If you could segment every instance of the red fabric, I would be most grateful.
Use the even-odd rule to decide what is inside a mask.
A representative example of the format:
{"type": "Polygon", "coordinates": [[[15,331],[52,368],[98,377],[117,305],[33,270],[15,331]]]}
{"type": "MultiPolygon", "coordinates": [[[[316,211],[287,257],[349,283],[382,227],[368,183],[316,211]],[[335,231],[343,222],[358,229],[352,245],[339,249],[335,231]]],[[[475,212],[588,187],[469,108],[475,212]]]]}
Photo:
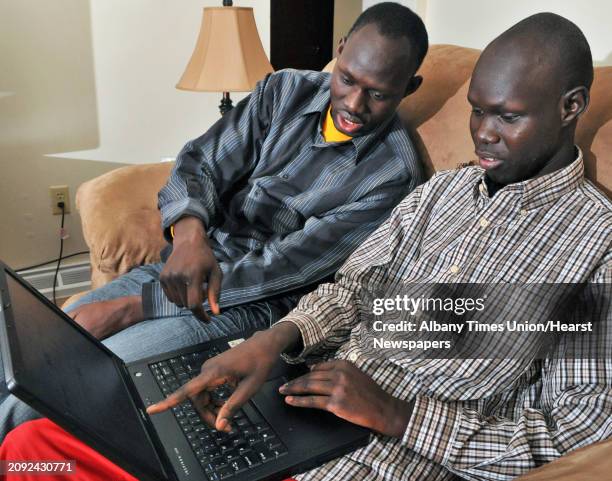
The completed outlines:
{"type": "MultiPolygon", "coordinates": [[[[58,474],[48,475],[36,473],[30,474],[19,473],[5,476],[6,481],[109,481],[138,481],[138,480],[46,418],[25,423],[10,432],[0,447],[0,460],[23,461],[30,461],[41,460],[61,462],[71,460],[76,460],[76,467],[75,472],[62,475],[58,474]]],[[[287,481],[296,481],[291,478],[287,481]]]]}
{"type": "Polygon", "coordinates": [[[46,418],[25,423],[10,432],[0,447],[0,459],[5,460],[27,461],[42,460],[59,461],[76,460],[76,468],[74,473],[61,475],[57,474],[50,475],[35,473],[29,474],[17,473],[13,475],[9,474],[4,478],[8,481],[90,481],[99,480],[134,481],[138,480],[80,441],[46,418]]]}

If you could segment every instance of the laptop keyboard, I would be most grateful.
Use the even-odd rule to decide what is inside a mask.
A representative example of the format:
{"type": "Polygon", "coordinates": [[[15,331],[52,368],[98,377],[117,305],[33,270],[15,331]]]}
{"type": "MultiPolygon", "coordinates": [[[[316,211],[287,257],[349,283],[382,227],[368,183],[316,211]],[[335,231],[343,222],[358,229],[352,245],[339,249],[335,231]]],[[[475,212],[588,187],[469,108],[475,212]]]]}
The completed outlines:
{"type": "MultiPolygon", "coordinates": [[[[215,430],[204,423],[190,401],[186,401],[171,409],[209,480],[214,481],[235,477],[248,470],[287,454],[287,448],[276,435],[271,427],[251,405],[247,404],[236,413],[232,422],[233,432],[227,433],[215,430]]],[[[220,353],[215,347],[207,351],[188,354],[153,364],[149,366],[165,397],[200,373],[201,365],[209,358],[220,353]]],[[[210,393],[222,401],[228,399],[232,392],[231,387],[224,384],[210,393]]]]}

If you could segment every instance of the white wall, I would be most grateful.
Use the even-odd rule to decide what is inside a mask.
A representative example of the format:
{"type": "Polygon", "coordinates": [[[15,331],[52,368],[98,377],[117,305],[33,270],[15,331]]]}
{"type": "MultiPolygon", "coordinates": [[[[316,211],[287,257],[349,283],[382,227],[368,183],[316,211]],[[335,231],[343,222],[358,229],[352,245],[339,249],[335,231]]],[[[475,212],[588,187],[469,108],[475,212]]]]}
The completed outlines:
{"type": "MultiPolygon", "coordinates": [[[[63,157],[116,162],[140,163],[155,162],[162,158],[175,156],[187,139],[198,136],[219,118],[220,93],[204,93],[180,91],[174,88],[188,62],[199,32],[203,7],[222,5],[221,0],[90,0],[93,55],[98,113],[100,145],[96,149],[59,154],[63,157]]],[[[264,48],[269,57],[270,31],[270,9],[268,0],[236,0],[234,6],[253,7],[256,20],[264,48]]],[[[232,94],[234,102],[241,99],[245,94],[232,94]]]]}
{"type": "Polygon", "coordinates": [[[431,43],[448,43],[481,49],[502,32],[520,20],[535,13],[549,11],[562,15],[574,22],[582,29],[590,44],[595,62],[599,64],[612,65],[612,31],[610,27],[612,16],[612,2],[608,0],[590,0],[581,2],[574,0],[508,0],[504,1],[478,0],[427,0],[425,19],[431,43]]]}
{"type": "MultiPolygon", "coordinates": [[[[20,267],[56,257],[59,245],[58,232],[59,217],[50,215],[49,185],[68,184],[71,193],[72,213],[66,216],[66,225],[71,236],[65,243],[65,254],[85,249],[79,217],[74,208],[75,191],[81,183],[126,163],[158,162],[162,157],[174,156],[186,141],[201,134],[219,118],[218,105],[221,94],[178,91],[175,87],[191,54],[198,35],[203,6],[221,6],[221,0],[0,0],[0,207],[0,258],[13,267],[20,267]]],[[[264,48],[269,46],[269,0],[235,0],[235,6],[253,6],[264,48]]],[[[243,95],[232,95],[237,101],[243,95]]]]}
{"type": "MultiPolygon", "coordinates": [[[[581,2],[574,0],[405,0],[399,0],[400,3],[414,10],[425,20],[431,44],[448,43],[474,48],[482,49],[499,34],[520,20],[535,13],[549,11],[562,15],[574,22],[582,29],[591,46],[594,62],[599,65],[612,65],[612,35],[610,27],[612,16],[612,0],[590,0],[581,2]]],[[[382,0],[363,0],[362,5],[364,9],[382,0]]]]}
{"type": "Polygon", "coordinates": [[[362,11],[362,7],[361,0],[335,0],[334,5],[334,20],[333,43],[333,55],[335,56],[337,47],[341,38],[347,35],[353,23],[362,11]]]}

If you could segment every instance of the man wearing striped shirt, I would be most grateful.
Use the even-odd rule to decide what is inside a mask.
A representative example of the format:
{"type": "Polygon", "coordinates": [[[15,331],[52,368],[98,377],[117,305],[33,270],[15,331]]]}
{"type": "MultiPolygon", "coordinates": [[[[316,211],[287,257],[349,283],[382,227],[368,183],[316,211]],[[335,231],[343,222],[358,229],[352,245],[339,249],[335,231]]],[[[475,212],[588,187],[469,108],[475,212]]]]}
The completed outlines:
{"type": "MultiPolygon", "coordinates": [[[[422,79],[415,75],[428,49],[427,33],[421,19],[406,7],[393,3],[381,3],[363,12],[339,47],[334,73],[282,70],[260,81],[252,93],[199,138],[188,143],[178,155],[176,166],[159,196],[162,226],[172,249],[162,254],[163,263],[139,267],[68,306],[67,313],[127,362],[223,336],[270,326],[296,305],[299,296],[333,274],[347,258],[387,217],[404,196],[425,180],[413,146],[395,111],[401,100],[419,87],[422,79]]],[[[0,436],[27,417],[29,410],[23,404],[16,408],[14,399],[0,405],[0,436]]]]}
{"type": "MultiPolygon", "coordinates": [[[[601,358],[568,357],[553,351],[543,358],[523,355],[524,345],[503,346],[506,359],[437,358],[377,355],[371,347],[372,296],[379,292],[401,292],[402,286],[513,283],[517,285],[600,286],[609,290],[612,283],[612,207],[609,199],[584,178],[582,152],[573,144],[577,120],[588,105],[593,73],[590,49],[581,31],[572,22],[553,14],[537,14],[518,23],[488,45],[476,65],[467,97],[473,108],[469,124],[480,166],[442,172],[404,199],[387,220],[349,259],[336,276],[335,283],[322,285],[301,300],[296,309],[274,326],[204,364],[202,374],[148,411],[153,415],[189,397],[210,413],[218,430],[229,430],[233,413],[261,386],[279,353],[298,360],[321,355],[335,358],[315,365],[310,373],[279,388],[290,406],[324,409],[375,432],[367,446],[297,477],[301,480],[331,481],[352,480],[453,480],[456,476],[472,480],[509,480],[575,449],[612,436],[612,364],[609,351],[601,358]],[[217,413],[204,391],[222,381],[237,383],[235,392],[217,413]]],[[[498,308],[496,322],[515,321],[513,310],[498,308]]],[[[609,312],[600,332],[609,336],[609,312]]]]}
{"type": "MultiPolygon", "coordinates": [[[[173,318],[192,318],[193,329],[201,331],[199,340],[271,323],[296,303],[296,294],[332,275],[350,254],[388,216],[392,208],[424,179],[412,143],[395,112],[400,101],[419,87],[422,78],[414,75],[427,52],[427,34],[420,18],[400,4],[383,3],[364,11],[338,49],[338,59],[333,73],[282,70],[260,81],[252,93],[199,138],[189,142],[177,156],[177,163],[165,187],[158,193],[163,230],[172,247],[162,254],[163,264],[145,267],[123,277],[137,282],[135,294],[124,278],[68,308],[75,320],[101,338],[141,321],[165,318],[157,325],[156,342],[165,343],[160,329],[168,330],[173,318]],[[210,311],[217,318],[207,326],[196,320],[208,320],[210,311]],[[94,302],[107,297],[117,297],[114,301],[94,302]]],[[[138,334],[127,334],[131,342],[138,334]]]]}

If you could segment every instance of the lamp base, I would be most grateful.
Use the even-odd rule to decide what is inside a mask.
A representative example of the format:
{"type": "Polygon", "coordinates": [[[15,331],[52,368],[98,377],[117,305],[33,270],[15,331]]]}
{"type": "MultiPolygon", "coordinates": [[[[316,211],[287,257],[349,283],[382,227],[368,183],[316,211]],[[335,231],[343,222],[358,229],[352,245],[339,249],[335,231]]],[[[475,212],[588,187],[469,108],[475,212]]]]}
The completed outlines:
{"type": "Polygon", "coordinates": [[[233,108],[233,103],[230,97],[230,96],[229,92],[223,92],[223,96],[220,104],[219,107],[220,112],[222,116],[233,108]]]}

